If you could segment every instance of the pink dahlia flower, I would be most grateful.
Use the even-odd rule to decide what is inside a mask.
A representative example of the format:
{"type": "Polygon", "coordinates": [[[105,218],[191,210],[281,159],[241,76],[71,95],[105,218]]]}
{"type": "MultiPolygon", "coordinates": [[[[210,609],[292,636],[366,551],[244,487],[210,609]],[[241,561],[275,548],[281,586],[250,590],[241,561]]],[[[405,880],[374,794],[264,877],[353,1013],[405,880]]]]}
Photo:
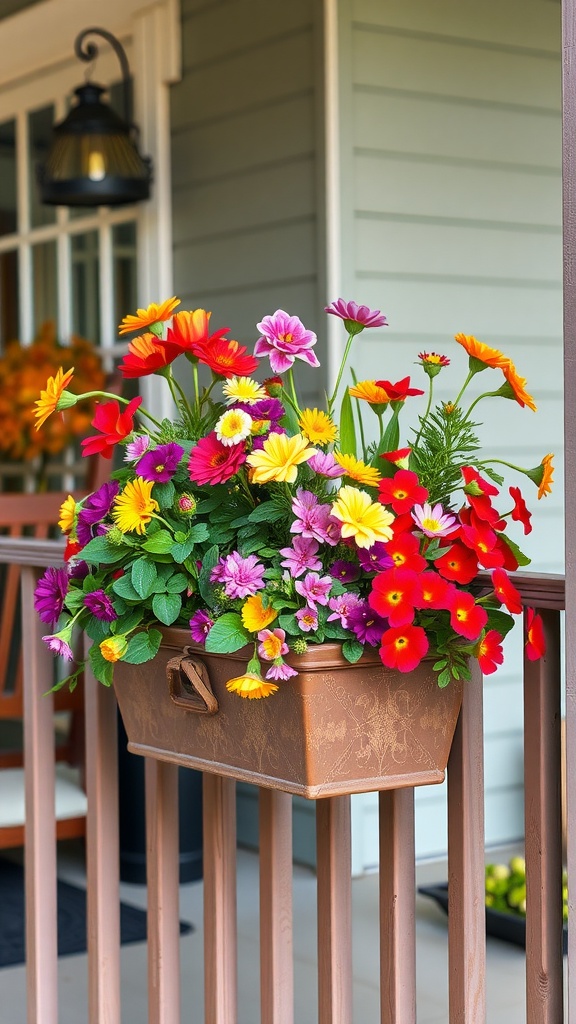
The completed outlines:
{"type": "Polygon", "coordinates": [[[357,334],[367,327],[379,327],[388,325],[387,318],[378,310],[372,310],[366,305],[359,305],[353,301],[347,301],[340,298],[324,308],[326,312],[339,317],[344,321],[346,328],[350,334],[357,334]]]}
{"type": "Polygon", "coordinates": [[[262,332],[262,336],[257,340],[254,350],[254,356],[268,356],[272,370],[276,373],[282,373],[291,368],[296,358],[303,360],[313,367],[319,367],[320,363],[311,349],[316,344],[317,338],[314,332],[307,330],[297,316],[291,316],[282,310],[277,310],[273,315],[264,317],[263,321],[257,324],[257,329],[262,332]]]}

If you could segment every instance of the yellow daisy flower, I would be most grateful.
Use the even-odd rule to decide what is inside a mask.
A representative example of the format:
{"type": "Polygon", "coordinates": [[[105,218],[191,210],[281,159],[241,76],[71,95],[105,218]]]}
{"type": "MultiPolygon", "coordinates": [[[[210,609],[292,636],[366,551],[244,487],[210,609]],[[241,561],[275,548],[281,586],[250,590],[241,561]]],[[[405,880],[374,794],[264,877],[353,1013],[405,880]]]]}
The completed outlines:
{"type": "MultiPolygon", "coordinates": [[[[48,418],[57,408],[63,393],[73,377],[74,368],[68,369],[65,374],[61,366],[55,376],[48,378],[46,389],[41,391],[39,399],[35,402],[36,410],[34,415],[37,420],[36,425],[36,431],[40,428],[48,418]]],[[[74,398],[76,402],[76,396],[74,398]]]]}
{"type": "Polygon", "coordinates": [[[303,410],[300,418],[298,422],[302,432],[307,439],[312,443],[316,443],[324,445],[332,442],[336,439],[338,432],[337,428],[330,417],[323,411],[316,408],[314,410],[308,409],[303,410]]]}
{"type": "Polygon", "coordinates": [[[335,460],[345,471],[346,476],[366,486],[377,486],[382,476],[377,469],[366,465],[362,460],[357,460],[354,456],[335,451],[333,454],[335,460]]]}
{"type": "Polygon", "coordinates": [[[116,524],[123,533],[134,531],[144,535],[146,526],[152,519],[154,512],[159,511],[159,506],[157,501],[151,497],[153,482],[147,481],[140,477],[136,477],[133,481],[127,483],[122,493],[116,497],[112,511],[112,516],[116,524]]]}
{"type": "Polygon", "coordinates": [[[390,526],[395,517],[390,513],[379,503],[373,503],[369,494],[352,486],[346,485],[340,488],[337,498],[332,505],[332,515],[341,521],[342,525],[341,530],[342,538],[353,537],[357,546],[361,548],[371,548],[376,541],[387,542],[394,536],[390,526]]]}
{"type": "Polygon", "coordinates": [[[128,315],[124,317],[118,328],[120,335],[137,331],[139,331],[156,323],[167,320],[170,318],[176,306],[180,305],[180,300],[175,297],[173,297],[160,304],[151,303],[146,309],[139,308],[135,315],[128,315]]]}
{"type": "Polygon", "coordinates": [[[262,450],[254,451],[249,454],[246,461],[253,471],[251,475],[252,482],[263,484],[273,481],[293,483],[296,479],[298,465],[304,463],[317,454],[317,450],[308,446],[308,440],[300,434],[290,437],[285,434],[271,433],[268,438],[264,441],[262,450]]]}
{"type": "Polygon", "coordinates": [[[76,501],[72,495],[68,495],[66,499],[62,504],[59,511],[60,518],[58,521],[58,525],[63,533],[67,535],[72,531],[76,513],[76,501]]]}
{"type": "Polygon", "coordinates": [[[216,435],[219,441],[225,446],[232,446],[237,444],[244,440],[250,435],[253,422],[251,416],[242,410],[236,409],[229,409],[220,417],[215,426],[216,435]]]}
{"type": "Polygon", "coordinates": [[[247,673],[241,676],[233,678],[226,683],[226,687],[229,692],[234,692],[243,698],[256,699],[269,696],[278,690],[278,685],[264,680],[259,676],[252,673],[247,673]]]}
{"type": "Polygon", "coordinates": [[[109,662],[118,662],[126,652],[128,645],[127,638],[123,635],[115,635],[107,638],[100,643],[99,648],[104,659],[109,662]]]}
{"type": "Polygon", "coordinates": [[[261,595],[258,593],[247,598],[242,607],[241,612],[241,616],[244,627],[251,633],[257,633],[268,626],[277,616],[278,612],[270,606],[265,609],[263,605],[261,595]]]}
{"type": "Polygon", "coordinates": [[[235,402],[240,402],[251,405],[268,397],[265,390],[257,381],[245,376],[240,377],[234,376],[227,380],[223,386],[223,392],[226,397],[227,404],[231,404],[235,402]]]}
{"type": "Polygon", "coordinates": [[[358,381],[355,386],[349,388],[349,394],[353,397],[366,401],[371,404],[385,404],[389,402],[389,398],[387,393],[384,388],[378,385],[372,380],[358,381]]]}

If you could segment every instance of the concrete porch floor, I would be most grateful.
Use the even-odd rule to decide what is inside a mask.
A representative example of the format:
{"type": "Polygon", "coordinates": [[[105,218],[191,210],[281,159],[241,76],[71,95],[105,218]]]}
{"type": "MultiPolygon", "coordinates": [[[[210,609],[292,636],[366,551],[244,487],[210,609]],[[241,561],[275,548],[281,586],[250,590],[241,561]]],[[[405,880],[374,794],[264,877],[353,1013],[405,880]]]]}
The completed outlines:
{"type": "MultiPolygon", "coordinates": [[[[378,917],[377,912],[378,876],[370,875],[353,881],[354,1024],[375,1024],[379,1019],[378,917]]],[[[446,1024],[448,1017],[447,948],[447,919],[430,899],[417,896],[417,991],[419,1024],[446,1024]]],[[[258,858],[254,853],[238,849],[239,1016],[237,1024],[259,1024],[258,858]]],[[[316,877],[309,869],[294,867],[295,1024],[317,1024],[316,970],[316,877]]],[[[491,1024],[525,1024],[525,958],[523,949],[489,937],[487,949],[487,1018],[491,1024]]],[[[202,882],[195,882],[180,886],[180,918],[194,923],[196,931],[181,938],[182,991],[182,1020],[192,1024],[203,1024],[202,882]]],[[[147,1019],[146,975],[146,943],[121,947],[122,1024],[143,1024],[147,1019]]],[[[59,1024],[83,1024],[86,1020],[87,955],[73,955],[59,960],[59,1024]]],[[[0,969],[1,1024],[23,1024],[25,1017],[25,971],[23,966],[0,969]]],[[[76,884],[85,885],[82,846],[75,843],[59,844],[59,876],[76,884]]],[[[418,884],[440,882],[446,878],[446,866],[438,862],[418,865],[418,884]]],[[[123,883],[120,898],[138,907],[146,904],[146,887],[123,883]]],[[[506,858],[510,851],[502,851],[502,858],[506,858]]]]}

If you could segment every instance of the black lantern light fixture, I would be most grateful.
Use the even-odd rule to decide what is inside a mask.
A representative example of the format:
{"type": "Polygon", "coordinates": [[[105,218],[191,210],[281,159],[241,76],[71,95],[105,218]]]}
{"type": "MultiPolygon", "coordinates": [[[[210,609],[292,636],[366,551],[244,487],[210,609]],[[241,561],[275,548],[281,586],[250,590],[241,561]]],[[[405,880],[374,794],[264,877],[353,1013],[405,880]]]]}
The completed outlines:
{"type": "Polygon", "coordinates": [[[141,156],[138,149],[138,130],[132,121],[131,84],[128,61],[123,47],[113,35],[104,29],[95,27],[83,30],[76,39],[74,47],[77,58],[91,63],[98,54],[97,46],[91,42],[83,45],[87,35],[99,35],[109,43],[117,54],[121,66],[124,98],[124,118],[119,117],[102,98],[105,88],[89,81],[75,89],[76,102],[65,119],[54,126],[52,143],[45,161],[38,166],[38,181],[42,203],[70,207],[115,206],[138,202],[149,198],[152,173],[150,158],[141,156]]]}

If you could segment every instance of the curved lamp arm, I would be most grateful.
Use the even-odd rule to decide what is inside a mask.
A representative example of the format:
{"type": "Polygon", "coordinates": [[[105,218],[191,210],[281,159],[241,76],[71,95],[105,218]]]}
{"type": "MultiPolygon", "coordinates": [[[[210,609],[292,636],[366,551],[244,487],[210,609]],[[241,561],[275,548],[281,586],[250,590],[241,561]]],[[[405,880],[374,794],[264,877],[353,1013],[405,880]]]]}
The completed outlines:
{"type": "Polygon", "coordinates": [[[120,63],[122,74],[124,98],[124,119],[129,127],[133,128],[131,105],[131,86],[129,66],[125,51],[121,44],[112,33],[102,28],[92,26],[81,31],[75,40],[74,47],[75,53],[78,59],[87,62],[93,61],[97,56],[99,51],[95,43],[89,42],[84,46],[85,38],[90,35],[98,35],[107,41],[114,50],[120,63]]]}

